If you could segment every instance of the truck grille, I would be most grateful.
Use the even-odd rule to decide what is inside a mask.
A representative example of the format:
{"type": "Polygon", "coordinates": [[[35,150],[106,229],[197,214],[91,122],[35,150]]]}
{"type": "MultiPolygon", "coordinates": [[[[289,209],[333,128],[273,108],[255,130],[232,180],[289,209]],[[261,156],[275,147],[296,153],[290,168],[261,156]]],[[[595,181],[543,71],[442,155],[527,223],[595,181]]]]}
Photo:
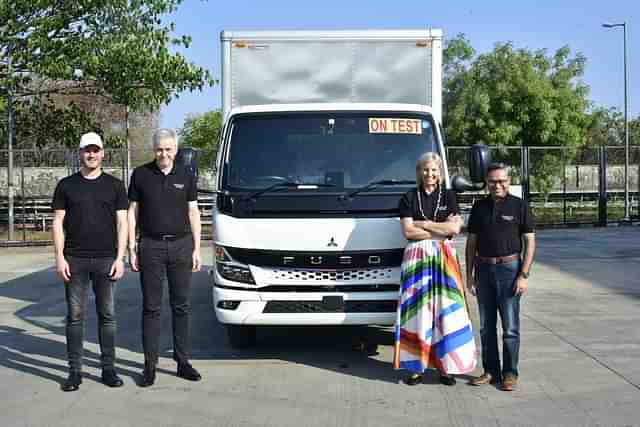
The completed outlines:
{"type": "Polygon", "coordinates": [[[397,303],[395,300],[391,301],[380,300],[366,301],[353,300],[344,302],[344,306],[339,308],[329,308],[321,301],[276,301],[268,301],[262,313],[387,313],[396,311],[397,303]]]}
{"type": "Polygon", "coordinates": [[[378,281],[379,280],[394,280],[394,270],[389,268],[377,269],[339,270],[318,270],[296,269],[279,269],[271,269],[271,273],[273,278],[279,281],[292,282],[334,282],[353,283],[378,281]]]}

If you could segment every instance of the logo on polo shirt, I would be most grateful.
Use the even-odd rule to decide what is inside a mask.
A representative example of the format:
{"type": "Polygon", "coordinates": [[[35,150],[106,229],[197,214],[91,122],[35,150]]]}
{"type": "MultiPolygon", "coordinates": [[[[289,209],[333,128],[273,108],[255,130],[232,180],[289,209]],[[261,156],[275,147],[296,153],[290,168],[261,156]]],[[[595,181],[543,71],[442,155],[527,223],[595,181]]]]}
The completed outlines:
{"type": "Polygon", "coordinates": [[[184,184],[181,184],[175,183],[173,184],[175,188],[179,189],[183,189],[184,188],[184,184]]]}
{"type": "Polygon", "coordinates": [[[506,221],[512,221],[514,220],[514,216],[511,216],[501,215],[502,219],[506,221]]]}

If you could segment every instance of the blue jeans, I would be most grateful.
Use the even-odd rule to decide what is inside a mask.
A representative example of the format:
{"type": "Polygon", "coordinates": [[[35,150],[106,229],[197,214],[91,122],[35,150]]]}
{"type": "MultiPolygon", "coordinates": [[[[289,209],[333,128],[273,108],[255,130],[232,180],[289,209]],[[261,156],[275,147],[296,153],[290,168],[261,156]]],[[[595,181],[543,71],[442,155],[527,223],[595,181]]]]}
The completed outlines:
{"type": "Polygon", "coordinates": [[[480,332],[482,347],[482,358],[484,371],[499,379],[508,374],[518,375],[518,369],[520,338],[520,296],[514,294],[514,284],[519,272],[521,261],[517,260],[507,263],[494,265],[479,263],[477,267],[478,277],[477,292],[480,320],[480,332]],[[497,313],[500,314],[503,332],[503,364],[501,369],[497,333],[497,313]]]}
{"type": "Polygon", "coordinates": [[[108,274],[115,258],[85,258],[65,256],[70,268],[71,278],[69,282],[65,283],[65,291],[67,307],[66,328],[67,349],[69,366],[71,370],[81,370],[82,366],[84,331],[84,324],[87,302],[87,290],[90,282],[92,283],[98,320],[98,336],[101,352],[101,364],[103,368],[113,368],[115,361],[115,346],[116,324],[114,304],[114,282],[110,280],[108,274]]]}

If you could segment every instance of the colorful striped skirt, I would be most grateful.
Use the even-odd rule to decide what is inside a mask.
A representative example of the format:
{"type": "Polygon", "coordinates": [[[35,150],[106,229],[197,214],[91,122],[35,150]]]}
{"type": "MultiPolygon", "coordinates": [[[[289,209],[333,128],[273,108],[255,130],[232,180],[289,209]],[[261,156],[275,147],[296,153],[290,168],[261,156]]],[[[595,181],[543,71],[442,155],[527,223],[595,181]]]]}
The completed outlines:
{"type": "Polygon", "coordinates": [[[394,367],[420,373],[428,369],[437,369],[440,373],[453,374],[469,373],[475,368],[477,358],[473,332],[465,299],[461,274],[454,246],[450,240],[425,240],[410,242],[405,249],[402,263],[401,284],[398,306],[395,336],[394,367]]]}

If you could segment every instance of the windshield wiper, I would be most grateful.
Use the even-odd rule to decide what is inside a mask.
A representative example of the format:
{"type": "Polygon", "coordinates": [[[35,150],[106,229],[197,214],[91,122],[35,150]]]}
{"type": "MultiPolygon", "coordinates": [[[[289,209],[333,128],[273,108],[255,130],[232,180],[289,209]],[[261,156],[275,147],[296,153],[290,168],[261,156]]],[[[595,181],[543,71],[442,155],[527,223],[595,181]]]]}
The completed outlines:
{"type": "Polygon", "coordinates": [[[347,194],[341,197],[345,199],[350,199],[359,193],[366,192],[380,186],[402,185],[406,185],[415,184],[415,180],[400,180],[391,179],[387,180],[380,180],[371,182],[366,185],[347,194]]]}
{"type": "Polygon", "coordinates": [[[252,193],[245,197],[245,199],[254,199],[263,194],[276,190],[288,188],[309,189],[332,187],[335,187],[335,184],[317,183],[302,183],[290,181],[276,183],[263,189],[258,190],[252,193]]]}

